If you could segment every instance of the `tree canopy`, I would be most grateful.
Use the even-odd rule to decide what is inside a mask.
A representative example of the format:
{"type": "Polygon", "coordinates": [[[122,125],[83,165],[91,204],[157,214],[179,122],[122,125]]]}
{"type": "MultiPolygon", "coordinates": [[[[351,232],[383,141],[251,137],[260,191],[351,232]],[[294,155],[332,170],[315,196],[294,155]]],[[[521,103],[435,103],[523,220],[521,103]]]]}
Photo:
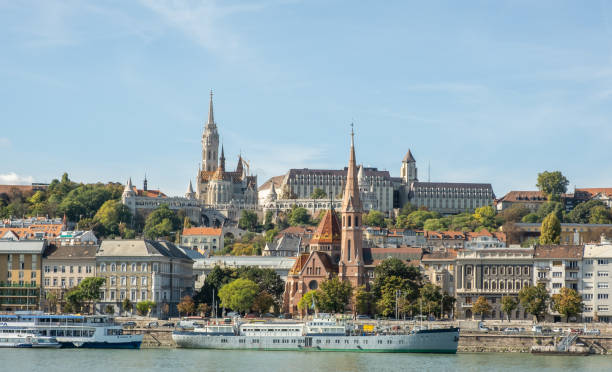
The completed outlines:
{"type": "Polygon", "coordinates": [[[583,304],[582,299],[579,293],[575,290],[567,287],[562,287],[559,294],[553,294],[551,297],[551,307],[553,310],[566,317],[566,319],[568,322],[570,317],[580,314],[583,310],[583,304]]]}
{"type": "Polygon", "coordinates": [[[145,238],[154,239],[161,237],[168,237],[182,227],[182,221],[174,211],[170,210],[167,204],[163,204],[151,212],[145,221],[144,232],[145,238]]]}
{"type": "Polygon", "coordinates": [[[528,286],[524,287],[520,290],[518,296],[522,307],[529,313],[535,316],[539,320],[546,314],[549,300],[549,294],[544,284],[539,282],[537,286],[528,286]]]}
{"type": "Polygon", "coordinates": [[[319,188],[315,188],[312,193],[311,196],[312,199],[323,199],[327,198],[327,194],[323,189],[319,188]]]}
{"type": "Polygon", "coordinates": [[[539,190],[549,196],[549,198],[557,196],[566,192],[569,182],[567,178],[559,171],[545,171],[538,174],[536,187],[537,186],[539,190]]]}
{"type": "Polygon", "coordinates": [[[559,244],[560,240],[561,230],[561,225],[559,220],[555,214],[551,213],[546,217],[542,223],[541,227],[541,231],[539,240],[540,244],[544,245],[555,244],[559,244]]]}
{"type": "Polygon", "coordinates": [[[239,278],[221,287],[219,293],[219,297],[221,301],[221,306],[243,313],[249,312],[253,306],[255,299],[259,292],[259,288],[257,284],[248,279],[239,278]]]}
{"type": "Polygon", "coordinates": [[[492,307],[488,302],[484,296],[479,296],[473,305],[472,310],[475,314],[480,314],[481,316],[481,320],[485,318],[483,317],[488,314],[492,309],[492,307]]]}
{"type": "Polygon", "coordinates": [[[242,210],[241,215],[238,222],[238,226],[242,229],[250,231],[256,231],[257,226],[258,222],[257,214],[255,212],[247,210],[242,210]]]}

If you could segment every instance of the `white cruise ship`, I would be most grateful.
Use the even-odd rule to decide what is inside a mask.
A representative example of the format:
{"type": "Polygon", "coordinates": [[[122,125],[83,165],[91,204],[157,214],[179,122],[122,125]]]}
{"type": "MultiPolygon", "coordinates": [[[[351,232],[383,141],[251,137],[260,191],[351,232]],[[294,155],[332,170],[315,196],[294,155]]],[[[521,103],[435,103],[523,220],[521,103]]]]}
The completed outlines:
{"type": "Polygon", "coordinates": [[[38,312],[0,315],[0,336],[10,334],[29,333],[44,337],[53,337],[59,342],[62,348],[88,348],[139,349],[144,335],[132,335],[124,334],[121,325],[115,323],[112,317],[100,315],[89,316],[77,315],[49,315],[38,312]]]}
{"type": "Polygon", "coordinates": [[[390,352],[435,353],[456,353],[459,339],[459,328],[425,329],[416,329],[404,332],[394,332],[390,330],[365,333],[357,331],[354,326],[346,326],[338,323],[333,319],[320,318],[304,323],[239,323],[232,325],[207,325],[201,328],[196,328],[192,331],[174,331],[172,337],[179,348],[191,348],[263,350],[326,351],[390,352]]]}

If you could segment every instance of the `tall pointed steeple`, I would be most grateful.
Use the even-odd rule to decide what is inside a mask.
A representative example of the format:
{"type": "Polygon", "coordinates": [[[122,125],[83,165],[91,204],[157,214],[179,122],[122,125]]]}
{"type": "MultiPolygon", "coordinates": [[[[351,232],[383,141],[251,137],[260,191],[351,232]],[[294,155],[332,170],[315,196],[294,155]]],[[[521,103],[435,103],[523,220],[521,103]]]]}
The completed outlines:
{"type": "Polygon", "coordinates": [[[221,156],[220,157],[219,167],[224,171],[225,171],[225,163],[224,148],[222,144],[221,156]]]}
{"type": "Polygon", "coordinates": [[[213,93],[211,89],[210,95],[208,119],[205,126],[202,138],[202,171],[212,172],[216,170],[218,166],[218,155],[219,137],[216,124],[214,119],[213,106],[213,93]]]}
{"type": "Polygon", "coordinates": [[[350,156],[347,173],[347,177],[341,210],[342,218],[342,229],[341,250],[339,266],[339,276],[341,280],[347,280],[355,288],[365,283],[364,268],[362,245],[362,207],[359,190],[357,169],[355,156],[354,141],[354,133],[351,127],[351,143],[350,156]]]}
{"type": "Polygon", "coordinates": [[[213,103],[213,93],[212,88],[210,92],[209,109],[208,120],[206,125],[209,126],[209,125],[213,126],[217,124],[214,122],[213,103]]]}
{"type": "Polygon", "coordinates": [[[188,189],[185,195],[186,198],[190,199],[194,199],[195,197],[195,193],[193,189],[191,180],[190,179],[188,189]]]}

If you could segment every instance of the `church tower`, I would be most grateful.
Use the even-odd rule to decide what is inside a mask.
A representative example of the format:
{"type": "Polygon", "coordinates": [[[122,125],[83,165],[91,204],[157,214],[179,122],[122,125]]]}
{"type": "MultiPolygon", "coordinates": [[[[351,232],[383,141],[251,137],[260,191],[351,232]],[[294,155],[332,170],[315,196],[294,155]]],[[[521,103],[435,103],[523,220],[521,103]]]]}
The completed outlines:
{"type": "Polygon", "coordinates": [[[216,124],[214,120],[213,107],[213,94],[211,89],[210,96],[209,111],[208,120],[205,127],[202,139],[202,171],[212,172],[216,170],[218,166],[218,157],[219,137],[216,124]]]}
{"type": "Polygon", "coordinates": [[[353,289],[365,283],[362,244],[362,217],[363,211],[360,196],[354,146],[354,133],[351,129],[351,140],[350,157],[348,166],[347,177],[341,209],[342,219],[342,224],[341,253],[339,267],[339,278],[351,282],[353,289]]]}
{"type": "Polygon", "coordinates": [[[410,151],[409,149],[403,160],[401,168],[400,173],[403,183],[410,185],[413,182],[418,181],[417,174],[416,161],[410,151]]]}

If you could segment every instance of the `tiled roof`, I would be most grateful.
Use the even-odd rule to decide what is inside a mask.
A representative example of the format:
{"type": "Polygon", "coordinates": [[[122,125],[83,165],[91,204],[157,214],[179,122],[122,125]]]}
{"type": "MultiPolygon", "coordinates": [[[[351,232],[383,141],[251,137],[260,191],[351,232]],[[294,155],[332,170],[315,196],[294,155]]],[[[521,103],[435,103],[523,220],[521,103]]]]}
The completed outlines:
{"type": "Polygon", "coordinates": [[[363,248],[363,252],[364,260],[366,264],[370,264],[375,261],[380,260],[384,260],[385,258],[392,257],[398,258],[404,261],[409,261],[418,260],[420,261],[424,251],[422,248],[404,247],[398,248],[363,248]]]}
{"type": "Polygon", "coordinates": [[[544,245],[542,246],[536,246],[534,253],[534,258],[539,259],[546,259],[557,258],[582,259],[584,251],[584,245],[544,245]]]}
{"type": "Polygon", "coordinates": [[[432,182],[413,182],[413,189],[424,188],[454,188],[483,189],[487,189],[492,191],[492,186],[488,183],[454,183],[432,182]]]}
{"type": "Polygon", "coordinates": [[[587,193],[592,197],[598,194],[603,194],[612,197],[612,188],[577,188],[576,191],[586,192],[587,193]]]}
{"type": "Polygon", "coordinates": [[[96,254],[97,246],[93,245],[60,245],[50,244],[45,251],[45,258],[50,259],[74,259],[91,258],[95,258],[96,254]]]}
{"type": "Polygon", "coordinates": [[[299,274],[306,263],[307,262],[310,255],[309,253],[303,253],[299,256],[298,256],[292,268],[290,269],[289,274],[299,274]]]}
{"type": "Polygon", "coordinates": [[[107,240],[103,241],[97,253],[97,257],[137,257],[160,256],[190,260],[190,258],[172,243],[165,241],[159,241],[144,239],[136,239],[134,240],[107,240]]]}
{"type": "Polygon", "coordinates": [[[194,227],[190,228],[187,228],[183,229],[182,235],[184,236],[203,235],[214,236],[218,236],[222,235],[222,230],[221,228],[199,227],[194,227]]]}
{"type": "Polygon", "coordinates": [[[258,189],[258,191],[262,191],[270,188],[273,183],[276,189],[278,189],[282,186],[282,182],[285,176],[281,175],[282,176],[278,176],[272,177],[263,183],[258,189]]]}
{"type": "Polygon", "coordinates": [[[453,249],[450,249],[446,251],[441,251],[429,253],[425,253],[422,258],[421,260],[423,261],[438,260],[452,260],[456,259],[457,255],[457,251],[453,249]]]}
{"type": "Polygon", "coordinates": [[[328,210],[325,215],[321,220],[319,224],[310,241],[310,244],[335,244],[333,243],[341,244],[341,232],[340,223],[336,214],[332,210],[328,210]]]}

